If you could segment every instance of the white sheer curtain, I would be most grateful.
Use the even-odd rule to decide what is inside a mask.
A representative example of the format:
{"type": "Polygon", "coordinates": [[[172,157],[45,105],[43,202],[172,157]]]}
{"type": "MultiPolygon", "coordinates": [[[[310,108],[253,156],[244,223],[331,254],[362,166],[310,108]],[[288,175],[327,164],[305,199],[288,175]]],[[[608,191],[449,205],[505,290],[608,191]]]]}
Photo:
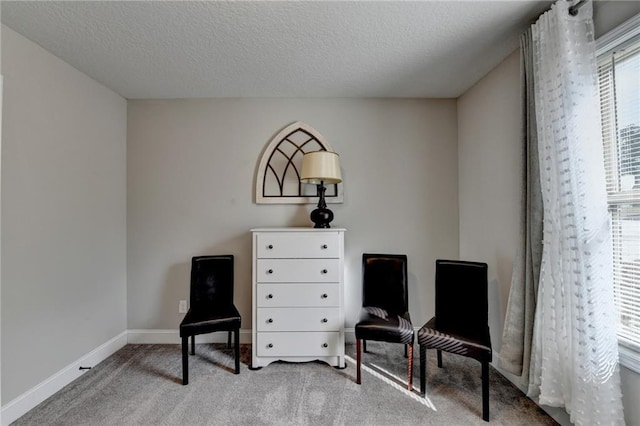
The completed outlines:
{"type": "Polygon", "coordinates": [[[591,3],[584,5],[576,17],[567,13],[571,2],[559,1],[533,25],[535,97],[541,186],[544,209],[542,261],[534,326],[530,375],[529,395],[546,405],[565,407],[576,425],[598,424],[615,425],[624,423],[620,386],[613,297],[611,241],[607,207],[601,135],[591,3]]]}

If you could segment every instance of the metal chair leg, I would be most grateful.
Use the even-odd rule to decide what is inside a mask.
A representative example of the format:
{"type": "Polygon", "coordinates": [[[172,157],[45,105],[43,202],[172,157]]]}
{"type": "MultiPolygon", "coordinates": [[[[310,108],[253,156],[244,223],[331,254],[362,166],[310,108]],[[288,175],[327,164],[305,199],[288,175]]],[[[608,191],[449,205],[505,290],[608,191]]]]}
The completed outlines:
{"type": "Polygon", "coordinates": [[[232,333],[231,329],[229,332],[228,330],[228,337],[227,348],[231,348],[232,333]]]}
{"type": "Polygon", "coordinates": [[[439,368],[442,368],[442,352],[441,350],[437,350],[437,364],[439,368]]]}

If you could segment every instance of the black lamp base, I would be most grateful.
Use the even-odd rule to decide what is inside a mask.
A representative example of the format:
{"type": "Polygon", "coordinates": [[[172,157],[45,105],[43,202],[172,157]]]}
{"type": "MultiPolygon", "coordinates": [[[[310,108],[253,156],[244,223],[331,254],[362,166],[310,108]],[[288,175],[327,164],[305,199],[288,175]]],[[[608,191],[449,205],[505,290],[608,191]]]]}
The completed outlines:
{"type": "Polygon", "coordinates": [[[317,208],[311,212],[310,217],[312,222],[314,222],[314,228],[330,228],[330,222],[333,220],[334,216],[332,211],[326,208],[317,208]]]}
{"type": "Polygon", "coordinates": [[[326,207],[326,203],[324,195],[326,189],[322,180],[321,183],[317,185],[317,191],[319,196],[319,200],[317,208],[312,211],[310,215],[311,221],[315,224],[314,228],[330,228],[330,223],[334,217],[333,212],[326,207]]]}

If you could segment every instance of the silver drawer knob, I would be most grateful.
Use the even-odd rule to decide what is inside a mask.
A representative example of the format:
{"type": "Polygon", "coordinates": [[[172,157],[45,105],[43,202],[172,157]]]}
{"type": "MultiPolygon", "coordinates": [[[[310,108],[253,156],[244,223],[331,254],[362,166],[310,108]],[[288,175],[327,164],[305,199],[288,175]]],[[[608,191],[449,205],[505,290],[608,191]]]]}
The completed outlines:
{"type": "Polygon", "coordinates": [[[272,271],[274,270],[271,269],[267,270],[268,275],[269,274],[272,274],[274,272],[272,271]]]}
{"type": "Polygon", "coordinates": [[[323,343],[322,347],[325,348],[329,347],[328,346],[328,344],[327,343],[323,343]]]}
{"type": "Polygon", "coordinates": [[[328,321],[328,319],[326,318],[324,318],[320,321],[323,323],[327,323],[328,321]]]}
{"type": "Polygon", "coordinates": [[[271,343],[270,342],[267,346],[267,348],[273,348],[273,344],[271,343]]]}
{"type": "Polygon", "coordinates": [[[269,249],[273,249],[273,245],[271,244],[270,244],[266,247],[269,249]]]}
{"type": "Polygon", "coordinates": [[[273,294],[268,294],[267,297],[269,299],[273,299],[273,294]]]}
{"type": "Polygon", "coordinates": [[[326,249],[329,247],[327,246],[329,245],[325,244],[321,246],[322,249],[326,249]]]}
{"type": "Polygon", "coordinates": [[[326,269],[324,269],[320,272],[323,274],[327,274],[328,270],[326,269]]]}
{"type": "Polygon", "coordinates": [[[270,318],[266,321],[269,323],[273,323],[273,319],[271,318],[270,318]]]}
{"type": "Polygon", "coordinates": [[[324,299],[328,298],[328,295],[325,293],[321,295],[321,298],[324,299]]]}

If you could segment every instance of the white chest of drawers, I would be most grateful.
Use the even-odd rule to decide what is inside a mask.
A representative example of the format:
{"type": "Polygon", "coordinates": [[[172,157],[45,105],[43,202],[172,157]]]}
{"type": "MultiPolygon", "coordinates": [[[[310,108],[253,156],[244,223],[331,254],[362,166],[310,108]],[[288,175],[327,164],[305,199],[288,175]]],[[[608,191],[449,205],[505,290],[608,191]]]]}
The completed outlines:
{"type": "Polygon", "coordinates": [[[344,279],[344,229],[334,228],[325,229],[303,228],[264,228],[252,230],[253,247],[252,288],[252,368],[259,368],[278,360],[297,362],[321,360],[337,367],[345,367],[343,291],[344,279]]]}

